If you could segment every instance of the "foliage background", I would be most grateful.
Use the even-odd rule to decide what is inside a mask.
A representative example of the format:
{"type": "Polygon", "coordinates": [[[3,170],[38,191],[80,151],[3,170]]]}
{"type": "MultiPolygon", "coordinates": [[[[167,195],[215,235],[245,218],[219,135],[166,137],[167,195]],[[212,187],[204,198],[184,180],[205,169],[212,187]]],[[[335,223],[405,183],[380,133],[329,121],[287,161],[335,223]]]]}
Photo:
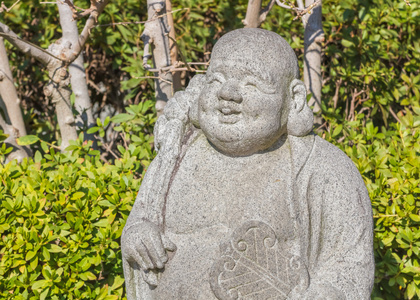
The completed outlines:
{"type": "MultiPolygon", "coordinates": [[[[48,76],[35,61],[22,55],[7,44],[13,72],[30,134],[42,140],[33,145],[36,155],[19,166],[15,162],[0,166],[0,296],[4,299],[116,299],[124,297],[119,238],[145,170],[153,157],[154,94],[151,81],[140,78],[146,75],[142,67],[142,43],[139,39],[144,25],[133,24],[125,26],[108,26],[95,28],[90,42],[84,52],[90,91],[98,124],[93,130],[103,139],[102,151],[93,150],[80,139],[72,144],[73,154],[58,154],[53,146],[58,139],[57,122],[51,105],[41,93],[48,76]]],[[[375,245],[376,277],[372,299],[420,299],[420,293],[420,175],[420,65],[420,1],[412,1],[409,7],[404,1],[362,0],[329,1],[323,0],[323,25],[325,33],[323,72],[324,83],[323,92],[325,122],[319,134],[338,146],[352,158],[362,174],[371,197],[375,223],[375,245]]],[[[173,0],[173,9],[183,9],[174,14],[178,45],[188,61],[207,61],[213,45],[220,36],[233,29],[241,27],[248,1],[173,0]]],[[[56,6],[25,0],[10,12],[0,15],[0,19],[27,40],[45,47],[61,35],[56,6]]],[[[301,63],[303,58],[303,27],[290,11],[275,6],[262,27],[280,34],[293,46],[301,63]]],[[[116,0],[109,4],[99,19],[100,24],[146,20],[146,1],[116,0]]],[[[8,151],[3,143],[0,149],[0,161],[8,151]]],[[[76,5],[86,7],[88,2],[76,1],[76,5]]],[[[183,74],[185,82],[194,74],[183,74]]],[[[0,131],[0,142],[5,138],[0,131]]]]}

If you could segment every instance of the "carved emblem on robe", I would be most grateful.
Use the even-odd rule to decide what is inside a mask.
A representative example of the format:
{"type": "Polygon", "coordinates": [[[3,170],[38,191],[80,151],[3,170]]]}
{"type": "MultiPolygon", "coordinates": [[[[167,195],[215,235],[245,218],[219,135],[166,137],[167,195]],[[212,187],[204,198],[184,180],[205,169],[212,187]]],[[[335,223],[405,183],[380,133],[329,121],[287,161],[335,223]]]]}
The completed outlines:
{"type": "Polygon", "coordinates": [[[277,237],[274,230],[268,224],[258,221],[248,221],[234,231],[229,241],[221,246],[222,257],[215,261],[210,272],[210,284],[213,292],[217,298],[221,300],[252,299],[289,299],[290,292],[295,288],[303,289],[307,287],[309,279],[306,267],[298,256],[289,254],[282,243],[277,237]]]}

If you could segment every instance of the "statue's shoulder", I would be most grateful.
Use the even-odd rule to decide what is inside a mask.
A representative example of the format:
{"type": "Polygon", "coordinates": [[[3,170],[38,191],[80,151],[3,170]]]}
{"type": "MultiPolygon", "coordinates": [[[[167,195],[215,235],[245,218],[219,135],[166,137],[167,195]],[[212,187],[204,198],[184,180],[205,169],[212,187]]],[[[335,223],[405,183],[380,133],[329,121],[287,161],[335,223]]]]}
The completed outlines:
{"type": "Polygon", "coordinates": [[[314,140],[314,145],[312,153],[311,158],[318,166],[320,171],[325,175],[329,177],[332,176],[334,177],[337,176],[348,178],[357,178],[361,180],[360,174],[354,162],[340,149],[336,146],[326,141],[319,136],[315,135],[314,140]]]}
{"type": "Polygon", "coordinates": [[[328,202],[331,210],[340,216],[340,212],[344,212],[352,211],[360,216],[371,216],[371,206],[368,192],[362,177],[354,162],[341,150],[337,147],[318,136],[315,136],[313,148],[310,156],[307,162],[307,172],[310,172],[311,182],[310,187],[317,190],[316,194],[323,195],[324,201],[328,202]]]}

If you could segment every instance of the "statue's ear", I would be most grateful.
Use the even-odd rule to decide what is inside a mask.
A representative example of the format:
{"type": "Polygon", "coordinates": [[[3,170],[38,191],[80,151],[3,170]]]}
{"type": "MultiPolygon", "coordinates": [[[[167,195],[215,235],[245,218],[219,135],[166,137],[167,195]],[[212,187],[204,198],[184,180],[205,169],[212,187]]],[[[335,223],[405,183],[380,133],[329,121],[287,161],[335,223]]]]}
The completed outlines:
{"type": "Polygon", "coordinates": [[[304,136],[311,132],[313,127],[313,121],[314,119],[312,111],[307,104],[306,97],[306,90],[305,86],[303,82],[297,79],[293,79],[289,87],[291,99],[290,108],[287,125],[287,131],[289,135],[296,136],[304,136]]]}

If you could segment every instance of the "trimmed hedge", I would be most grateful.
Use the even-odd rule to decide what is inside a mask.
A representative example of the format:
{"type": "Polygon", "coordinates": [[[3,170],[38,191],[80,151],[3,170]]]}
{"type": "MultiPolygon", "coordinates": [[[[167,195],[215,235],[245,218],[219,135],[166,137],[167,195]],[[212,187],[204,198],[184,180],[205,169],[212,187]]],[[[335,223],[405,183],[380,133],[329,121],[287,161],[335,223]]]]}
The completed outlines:
{"type": "Polygon", "coordinates": [[[371,298],[375,300],[386,299],[420,299],[420,109],[416,108],[414,114],[407,110],[405,116],[400,114],[401,123],[392,123],[389,129],[374,127],[373,122],[363,123],[364,115],[359,115],[357,121],[338,124],[332,120],[331,131],[323,134],[324,138],[339,147],[351,158],[358,168],[366,184],[372,203],[374,219],[374,243],[376,267],[374,291],[371,298]]]}
{"type": "MultiPolygon", "coordinates": [[[[124,225],[130,211],[140,185],[142,174],[154,155],[151,150],[153,138],[148,132],[153,125],[155,120],[153,112],[149,110],[154,104],[149,101],[135,106],[127,107],[127,113],[118,115],[115,120],[119,122],[124,119],[120,125],[114,124],[115,128],[125,136],[127,147],[122,146],[118,148],[120,157],[111,164],[102,162],[100,152],[92,149],[92,143],[83,143],[83,135],[79,135],[79,140],[72,142],[68,149],[72,149],[72,153],[57,153],[53,145],[49,145],[43,141],[38,145],[46,153],[36,152],[33,159],[26,159],[19,165],[14,161],[5,165],[0,164],[0,299],[121,299],[123,295],[123,274],[119,239],[124,225]]],[[[109,119],[103,124],[98,121],[98,126],[94,129],[103,135],[109,119]]]]}

